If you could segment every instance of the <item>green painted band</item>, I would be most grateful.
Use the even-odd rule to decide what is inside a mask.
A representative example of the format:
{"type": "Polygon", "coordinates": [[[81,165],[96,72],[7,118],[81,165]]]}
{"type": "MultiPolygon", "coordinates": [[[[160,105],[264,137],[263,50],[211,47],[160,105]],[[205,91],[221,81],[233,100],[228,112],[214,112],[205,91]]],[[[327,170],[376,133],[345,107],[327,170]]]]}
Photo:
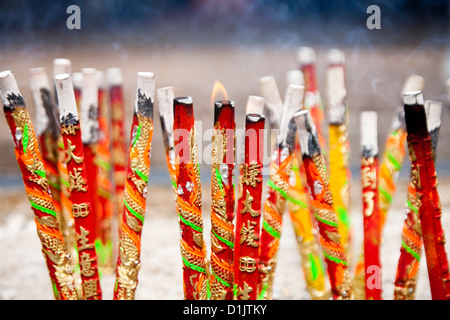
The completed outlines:
{"type": "Polygon", "coordinates": [[[144,217],[138,213],[132,208],[129,205],[125,199],[124,204],[129,211],[138,219],[140,220],[143,225],[144,222],[144,217]]]}
{"type": "Polygon", "coordinates": [[[202,227],[198,226],[191,222],[187,220],[183,217],[180,214],[179,217],[182,222],[190,227],[195,230],[199,232],[202,232],[203,231],[202,227]]]}
{"type": "Polygon", "coordinates": [[[55,218],[57,217],[57,213],[54,211],[39,205],[31,201],[30,202],[32,207],[36,209],[51,215],[55,217],[55,218]]]}
{"type": "Polygon", "coordinates": [[[279,239],[280,237],[281,239],[281,234],[271,226],[270,225],[266,220],[263,220],[263,228],[271,235],[275,238],[279,239]]]}

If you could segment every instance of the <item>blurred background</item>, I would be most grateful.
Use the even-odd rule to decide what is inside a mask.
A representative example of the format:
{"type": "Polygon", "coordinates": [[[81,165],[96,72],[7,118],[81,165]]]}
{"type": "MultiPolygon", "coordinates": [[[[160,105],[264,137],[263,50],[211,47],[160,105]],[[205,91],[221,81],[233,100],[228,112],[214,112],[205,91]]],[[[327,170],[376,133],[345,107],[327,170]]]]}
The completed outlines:
{"type": "MultiPolygon", "coordinates": [[[[338,48],[346,52],[347,98],[350,115],[350,136],[352,165],[359,168],[359,114],[361,110],[375,110],[379,112],[379,145],[381,151],[393,117],[401,101],[400,91],[407,76],[414,73],[425,77],[424,98],[442,101],[445,105],[442,117],[443,124],[438,153],[438,168],[444,173],[450,172],[447,167],[450,162],[449,135],[449,103],[445,82],[450,75],[449,28],[449,1],[402,0],[394,1],[340,1],[312,0],[295,1],[255,0],[198,0],[136,1],[114,0],[90,1],[18,1],[0,1],[0,29],[1,33],[0,58],[0,69],[13,71],[32,115],[34,111],[29,89],[29,68],[45,67],[51,77],[53,59],[62,57],[72,60],[72,71],[79,71],[84,67],[94,67],[101,70],[111,67],[120,67],[124,74],[127,109],[127,124],[131,122],[133,92],[138,71],[150,71],[156,74],[156,87],[173,86],[177,96],[188,95],[193,97],[196,120],[202,121],[202,130],[212,127],[212,92],[215,81],[220,81],[224,86],[230,99],[236,102],[238,127],[243,125],[246,101],[249,95],[261,95],[257,80],[264,75],[272,75],[276,78],[280,93],[284,97],[287,70],[299,68],[295,53],[300,46],[312,46],[316,51],[319,89],[323,90],[328,50],[338,48]],[[368,29],[366,25],[368,5],[379,5],[381,12],[381,29],[368,29]],[[81,13],[81,29],[69,30],[65,24],[70,15],[66,13],[67,7],[73,4],[79,6],[81,13]]],[[[3,152],[0,161],[0,177],[15,179],[18,171],[5,121],[0,121],[0,147],[3,152]]],[[[165,160],[163,152],[152,152],[152,173],[156,182],[159,170],[165,176],[165,160]]],[[[153,150],[163,150],[158,118],[155,127],[153,150]]]]}

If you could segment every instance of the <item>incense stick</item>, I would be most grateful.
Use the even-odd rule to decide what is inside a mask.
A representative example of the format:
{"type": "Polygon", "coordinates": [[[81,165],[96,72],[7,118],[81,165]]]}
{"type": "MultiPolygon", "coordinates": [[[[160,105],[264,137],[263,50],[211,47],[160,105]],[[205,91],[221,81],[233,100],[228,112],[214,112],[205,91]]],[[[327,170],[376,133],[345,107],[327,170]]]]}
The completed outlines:
{"type": "Polygon", "coordinates": [[[23,180],[27,196],[33,211],[38,235],[42,246],[42,250],[54,291],[55,299],[68,300],[74,300],[78,299],[70,262],[70,258],[67,254],[63,236],[59,230],[57,220],[57,216],[45,173],[45,169],[30,116],[13,74],[10,70],[0,72],[0,97],[2,101],[4,114],[13,139],[16,157],[23,180]]]}
{"type": "Polygon", "coordinates": [[[435,167],[432,155],[432,144],[430,135],[427,129],[426,117],[422,93],[418,91],[404,93],[405,122],[408,134],[407,138],[409,154],[412,163],[411,178],[419,200],[417,204],[421,223],[421,227],[431,291],[432,299],[448,299],[450,295],[450,284],[447,255],[445,248],[445,237],[441,222],[441,213],[440,200],[437,188],[437,180],[435,167]]]}
{"type": "Polygon", "coordinates": [[[304,110],[310,110],[317,132],[320,145],[324,154],[326,154],[326,141],[324,137],[322,128],[324,120],[324,114],[321,96],[318,84],[316,66],[316,59],[315,50],[310,47],[300,47],[297,52],[297,57],[300,67],[299,67],[303,74],[304,78],[305,93],[304,98],[304,110]]]}
{"type": "Polygon", "coordinates": [[[116,276],[116,282],[114,292],[114,300],[133,300],[138,283],[138,274],[140,267],[141,243],[141,235],[145,216],[148,180],[150,172],[150,152],[152,143],[153,129],[153,116],[155,92],[155,75],[150,72],[138,72],[137,77],[137,85],[136,96],[134,104],[134,112],[130,138],[130,145],[128,167],[124,195],[124,209],[120,225],[119,248],[119,256],[117,261],[116,276]]]}
{"type": "MultiPolygon", "coordinates": [[[[414,300],[415,298],[421,254],[423,244],[419,213],[418,209],[419,205],[419,200],[416,195],[416,191],[412,179],[408,185],[407,202],[407,210],[402,232],[402,242],[395,280],[394,297],[395,300],[414,300]]],[[[442,103],[434,101],[426,101],[425,106],[427,117],[427,125],[432,144],[432,155],[434,162],[436,159],[436,154],[438,137],[441,123],[440,119],[442,107],[442,103]]]]}
{"type": "Polygon", "coordinates": [[[319,236],[320,242],[327,266],[332,295],[333,299],[353,299],[351,279],[348,270],[348,262],[344,247],[340,241],[340,237],[338,219],[333,207],[333,201],[329,186],[325,161],[322,154],[315,126],[309,110],[304,110],[296,113],[294,116],[297,126],[303,163],[312,200],[313,210],[319,230],[319,236]]]}
{"type": "Polygon", "coordinates": [[[259,258],[260,240],[261,201],[263,185],[262,170],[263,165],[264,131],[265,119],[262,113],[262,103],[257,106],[254,105],[255,100],[264,102],[262,98],[249,96],[247,107],[247,112],[245,120],[245,134],[244,159],[243,163],[240,167],[239,186],[236,221],[236,234],[234,244],[234,295],[237,300],[256,300],[260,291],[259,284],[258,262],[259,258]],[[261,113],[252,113],[257,110],[261,113]]]}
{"type": "Polygon", "coordinates": [[[365,296],[367,300],[381,300],[382,289],[380,257],[380,246],[381,242],[380,225],[380,220],[378,206],[379,201],[378,188],[378,167],[379,163],[378,156],[378,148],[377,113],[372,111],[366,111],[361,113],[360,119],[361,131],[361,181],[362,187],[364,238],[365,296]]]}
{"type": "Polygon", "coordinates": [[[211,296],[211,300],[233,300],[233,286],[234,282],[233,267],[234,239],[234,211],[235,203],[234,176],[235,154],[235,108],[234,101],[224,100],[214,102],[214,129],[212,138],[211,189],[212,202],[211,207],[211,276],[210,280],[211,296]]]}
{"type": "Polygon", "coordinates": [[[123,78],[121,69],[117,68],[111,68],[106,71],[106,77],[107,87],[111,111],[111,130],[112,134],[111,141],[112,146],[111,155],[113,170],[115,201],[114,206],[115,216],[120,225],[120,223],[123,210],[124,189],[127,171],[127,145],[125,133],[125,113],[123,85],[123,78]]]}
{"type": "Polygon", "coordinates": [[[349,214],[350,202],[350,185],[351,177],[349,164],[350,148],[348,137],[348,109],[346,101],[347,92],[346,88],[345,71],[345,57],[343,52],[337,49],[332,49],[329,53],[326,83],[326,100],[328,105],[329,151],[330,189],[333,196],[333,204],[339,220],[339,229],[341,233],[341,241],[346,250],[349,255],[352,236],[351,223],[349,214]]]}
{"type": "Polygon", "coordinates": [[[100,229],[101,248],[99,257],[100,266],[104,273],[109,274],[113,273],[114,269],[113,265],[112,236],[112,229],[113,203],[111,177],[110,131],[110,117],[108,105],[106,103],[105,79],[102,71],[97,71],[98,105],[99,138],[96,153],[95,163],[97,167],[97,176],[98,188],[97,190],[99,203],[100,229]]]}
{"type": "Polygon", "coordinates": [[[166,163],[170,178],[173,191],[176,197],[176,187],[175,164],[174,144],[173,137],[173,107],[174,91],[173,87],[165,87],[157,89],[157,95],[159,110],[160,120],[166,157],[166,163]]]}
{"type": "Polygon", "coordinates": [[[193,110],[193,103],[191,97],[179,97],[174,99],[174,121],[173,125],[174,135],[175,159],[175,167],[177,187],[177,208],[181,233],[180,247],[183,265],[183,279],[184,299],[189,300],[207,300],[207,294],[206,251],[203,239],[203,224],[201,208],[202,194],[199,167],[197,156],[197,144],[195,128],[195,120],[193,110]]]}
{"type": "Polygon", "coordinates": [[[65,160],[69,177],[69,183],[70,199],[72,206],[72,212],[75,221],[76,241],[79,257],[81,283],[83,295],[83,299],[102,299],[102,294],[99,277],[98,262],[97,254],[95,248],[95,239],[96,217],[92,214],[91,198],[90,193],[96,190],[89,190],[88,179],[85,165],[84,152],[81,134],[81,130],[71,78],[69,74],[59,74],[55,79],[60,111],[60,116],[61,132],[64,142],[66,158],[65,160]]]}
{"type": "Polygon", "coordinates": [[[286,198],[289,187],[289,175],[291,171],[292,160],[295,155],[295,124],[293,118],[294,113],[301,109],[304,91],[304,87],[295,85],[290,85],[287,89],[280,126],[280,130],[277,138],[276,147],[273,153],[270,168],[270,175],[268,183],[268,194],[263,209],[263,227],[261,233],[261,246],[259,260],[259,269],[261,281],[261,288],[260,299],[271,300],[273,292],[273,283],[278,254],[278,250],[282,226],[282,217],[286,208],[286,198]]]}

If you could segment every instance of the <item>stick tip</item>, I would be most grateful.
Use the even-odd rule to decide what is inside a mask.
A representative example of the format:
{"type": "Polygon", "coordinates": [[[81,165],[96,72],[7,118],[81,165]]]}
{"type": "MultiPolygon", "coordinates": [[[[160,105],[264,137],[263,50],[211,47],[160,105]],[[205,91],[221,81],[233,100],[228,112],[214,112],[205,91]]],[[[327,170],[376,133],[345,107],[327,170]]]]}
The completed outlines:
{"type": "Polygon", "coordinates": [[[64,119],[67,119],[67,116],[70,114],[78,120],[78,112],[74,93],[73,86],[70,74],[65,73],[63,74],[59,74],[55,76],[55,80],[56,90],[60,112],[60,120],[64,122],[64,119]]]}
{"type": "Polygon", "coordinates": [[[289,84],[304,85],[304,76],[302,71],[300,70],[294,69],[296,70],[289,70],[286,75],[287,82],[288,86],[289,84]]]}
{"type": "Polygon", "coordinates": [[[422,105],[424,104],[424,100],[422,92],[418,90],[413,90],[415,91],[408,91],[404,92],[403,97],[403,101],[404,105],[422,105]]]}
{"type": "Polygon", "coordinates": [[[345,64],[345,52],[339,49],[330,49],[328,53],[328,63],[331,65],[341,65],[345,64]]]}
{"type": "Polygon", "coordinates": [[[378,154],[378,141],[377,120],[378,116],[377,112],[373,111],[363,111],[360,115],[360,121],[361,145],[363,156],[374,156],[378,154]]]}
{"type": "Polygon", "coordinates": [[[427,118],[427,126],[429,131],[431,131],[440,127],[441,125],[442,102],[438,101],[429,100],[425,101],[425,107],[427,118]]]}
{"type": "Polygon", "coordinates": [[[317,153],[321,153],[320,145],[318,140],[317,131],[311,115],[310,110],[302,110],[295,113],[294,117],[298,130],[298,135],[302,154],[307,156],[311,156],[317,153]]]}
{"type": "Polygon", "coordinates": [[[121,86],[123,83],[123,79],[122,70],[119,68],[116,67],[112,68],[108,68],[106,71],[106,78],[107,84],[109,87],[116,86],[121,86]]]}
{"type": "Polygon", "coordinates": [[[265,99],[263,97],[259,96],[250,95],[248,98],[246,108],[246,114],[254,113],[259,114],[263,114],[264,110],[265,99]]]}
{"type": "Polygon", "coordinates": [[[403,94],[407,92],[414,91],[422,91],[424,87],[425,81],[423,77],[415,74],[411,74],[406,79],[401,92],[403,94]]]}
{"type": "Polygon", "coordinates": [[[38,90],[41,88],[49,89],[49,82],[47,74],[44,67],[38,67],[36,68],[31,68],[30,71],[30,81],[31,89],[34,90],[38,90]]]}
{"type": "Polygon", "coordinates": [[[165,117],[169,118],[167,120],[171,119],[173,110],[172,108],[174,96],[174,89],[171,85],[166,87],[158,88],[156,92],[158,103],[158,109],[161,116],[165,118],[165,117]]]}
{"type": "Polygon", "coordinates": [[[297,51],[297,58],[300,64],[304,65],[311,64],[315,63],[316,60],[315,51],[312,47],[304,46],[305,47],[300,47],[297,51]]]}
{"type": "Polygon", "coordinates": [[[62,73],[71,73],[71,60],[64,58],[57,58],[53,60],[53,72],[54,76],[55,76],[62,73]]]}
{"type": "MultiPolygon", "coordinates": [[[[9,107],[18,104],[19,102],[14,102],[10,96],[20,97],[22,100],[18,86],[13,73],[11,70],[6,70],[1,72],[0,73],[0,96],[4,107],[9,107]]],[[[23,100],[21,102],[23,105],[23,100]]]]}
{"type": "Polygon", "coordinates": [[[73,86],[78,89],[81,89],[83,84],[83,74],[80,72],[75,72],[73,73],[72,74],[72,78],[73,86]]]}

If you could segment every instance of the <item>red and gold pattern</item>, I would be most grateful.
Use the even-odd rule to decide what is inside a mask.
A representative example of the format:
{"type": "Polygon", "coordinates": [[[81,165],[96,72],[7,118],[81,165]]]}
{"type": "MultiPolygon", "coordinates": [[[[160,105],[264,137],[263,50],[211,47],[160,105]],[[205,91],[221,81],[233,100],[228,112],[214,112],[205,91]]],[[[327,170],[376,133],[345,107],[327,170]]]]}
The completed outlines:
{"type": "Polygon", "coordinates": [[[239,184],[239,188],[236,219],[236,232],[234,246],[234,296],[236,300],[254,300],[258,299],[259,285],[258,260],[259,260],[261,207],[261,203],[263,183],[262,171],[263,165],[262,152],[264,145],[264,140],[263,132],[265,124],[265,118],[259,114],[247,114],[245,125],[245,153],[244,162],[240,167],[239,184]]]}
{"type": "Polygon", "coordinates": [[[108,91],[111,114],[111,161],[113,174],[115,199],[114,204],[114,211],[118,222],[120,223],[124,204],[124,190],[127,172],[127,161],[128,157],[127,152],[127,144],[125,132],[125,112],[123,86],[118,83],[113,83],[108,87],[108,91]]]}
{"type": "Polygon", "coordinates": [[[361,175],[362,183],[363,213],[364,239],[365,293],[366,300],[381,300],[381,276],[380,253],[381,236],[380,231],[380,217],[378,207],[378,202],[379,198],[378,191],[378,156],[374,155],[367,157],[363,156],[361,160],[361,175]]]}
{"type": "Polygon", "coordinates": [[[174,121],[173,125],[174,135],[175,159],[175,166],[177,189],[177,208],[181,233],[180,249],[183,263],[183,287],[185,300],[207,300],[207,295],[208,278],[206,267],[206,249],[204,245],[203,234],[203,224],[201,208],[202,196],[199,166],[197,158],[197,144],[195,130],[192,98],[188,97],[174,99],[174,121]]]}
{"type": "Polygon", "coordinates": [[[440,198],[437,189],[437,179],[435,167],[433,159],[433,151],[431,139],[427,127],[425,110],[423,104],[423,98],[421,93],[412,93],[404,95],[405,105],[405,120],[408,134],[407,139],[409,155],[412,164],[411,175],[411,182],[415,189],[415,193],[417,200],[416,204],[418,208],[421,226],[422,238],[424,246],[431,291],[432,300],[445,300],[450,298],[450,284],[449,269],[446,250],[445,249],[445,236],[441,222],[441,213],[440,198]],[[412,98],[416,100],[411,103],[412,98]]]}
{"type": "Polygon", "coordinates": [[[138,283],[138,274],[140,267],[141,243],[141,236],[145,215],[148,180],[150,172],[150,153],[152,144],[153,128],[153,100],[152,93],[141,91],[140,80],[144,85],[148,80],[154,87],[154,75],[149,73],[138,73],[138,86],[136,104],[131,130],[130,139],[129,159],[124,194],[124,210],[121,216],[121,221],[119,231],[119,246],[116,273],[116,282],[114,290],[114,300],[134,300],[136,288],[138,283]]]}
{"type": "Polygon", "coordinates": [[[234,276],[233,271],[234,249],[234,219],[235,197],[234,183],[235,139],[234,102],[225,100],[215,102],[215,119],[212,143],[211,186],[212,199],[211,212],[211,268],[210,287],[212,300],[233,300],[233,290],[234,276]]]}
{"type": "Polygon", "coordinates": [[[113,265],[112,238],[112,233],[111,226],[114,207],[112,193],[112,186],[110,181],[111,173],[110,137],[109,118],[109,114],[105,98],[105,91],[103,87],[99,85],[98,92],[98,110],[99,132],[99,141],[97,146],[95,163],[98,169],[97,175],[99,208],[100,216],[100,222],[99,226],[100,230],[101,248],[99,255],[101,268],[105,273],[109,274],[114,271],[113,265]]]}
{"type": "Polygon", "coordinates": [[[100,285],[97,253],[95,249],[95,239],[96,217],[92,214],[91,207],[91,198],[90,193],[96,190],[89,190],[88,180],[88,176],[85,165],[83,144],[81,138],[81,131],[71,79],[67,74],[56,79],[58,96],[60,104],[61,120],[61,133],[64,142],[65,158],[69,181],[70,200],[72,205],[72,214],[75,222],[76,242],[78,253],[80,269],[82,299],[91,300],[102,300],[102,293],[100,285]]]}
{"type": "Polygon", "coordinates": [[[24,101],[18,90],[11,90],[4,87],[3,81],[13,82],[14,87],[18,88],[12,73],[0,75],[0,87],[5,117],[11,133],[14,143],[16,157],[22,176],[27,196],[33,210],[39,239],[42,245],[42,251],[49,273],[55,298],[59,300],[74,300],[78,299],[74,281],[73,272],[65,246],[64,238],[59,229],[54,203],[46,176],[43,161],[30,117],[24,101]]]}
{"type": "Polygon", "coordinates": [[[276,149],[273,154],[273,157],[270,166],[271,173],[268,184],[267,197],[263,207],[263,224],[261,234],[261,240],[259,261],[260,283],[260,298],[266,300],[272,300],[274,274],[277,263],[279,246],[282,230],[283,215],[286,209],[286,203],[287,193],[289,189],[289,174],[291,171],[293,154],[289,154],[283,158],[282,150],[276,149]]]}
{"type": "MultiPolygon", "coordinates": [[[[313,300],[321,300],[329,298],[329,292],[326,286],[326,276],[325,269],[323,264],[317,235],[315,231],[316,227],[313,217],[310,210],[311,202],[306,186],[306,178],[302,163],[298,164],[300,159],[293,157],[292,170],[290,180],[290,187],[288,193],[288,210],[296,237],[306,284],[306,288],[313,300]]],[[[298,144],[297,151],[300,154],[300,147],[298,144]]]]}

